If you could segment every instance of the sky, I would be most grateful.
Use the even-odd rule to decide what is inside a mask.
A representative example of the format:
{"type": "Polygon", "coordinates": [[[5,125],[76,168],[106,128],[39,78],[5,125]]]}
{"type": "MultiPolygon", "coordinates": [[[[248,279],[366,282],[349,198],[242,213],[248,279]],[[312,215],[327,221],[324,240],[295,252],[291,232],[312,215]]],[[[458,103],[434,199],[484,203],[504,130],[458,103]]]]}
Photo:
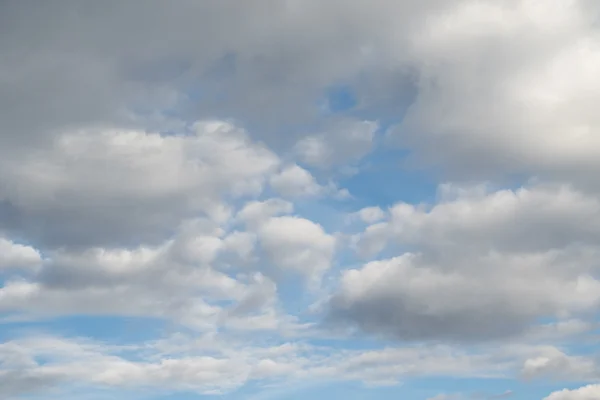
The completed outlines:
{"type": "Polygon", "coordinates": [[[0,398],[8,400],[275,400],[334,399],[357,400],[600,400],[600,140],[600,2],[592,0],[104,0],[56,0],[44,2],[4,0],[0,4],[0,398]]]}

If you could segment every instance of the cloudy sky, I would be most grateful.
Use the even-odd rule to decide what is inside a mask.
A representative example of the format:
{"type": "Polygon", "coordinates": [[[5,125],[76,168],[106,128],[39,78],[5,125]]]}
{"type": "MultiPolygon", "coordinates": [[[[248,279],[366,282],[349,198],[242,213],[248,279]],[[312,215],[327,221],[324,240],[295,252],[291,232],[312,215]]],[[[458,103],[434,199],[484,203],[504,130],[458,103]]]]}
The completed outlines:
{"type": "Polygon", "coordinates": [[[7,0],[0,2],[0,399],[130,400],[299,400],[303,399],[394,400],[599,400],[600,394],[600,208],[600,2],[593,0],[53,0],[7,0]]]}

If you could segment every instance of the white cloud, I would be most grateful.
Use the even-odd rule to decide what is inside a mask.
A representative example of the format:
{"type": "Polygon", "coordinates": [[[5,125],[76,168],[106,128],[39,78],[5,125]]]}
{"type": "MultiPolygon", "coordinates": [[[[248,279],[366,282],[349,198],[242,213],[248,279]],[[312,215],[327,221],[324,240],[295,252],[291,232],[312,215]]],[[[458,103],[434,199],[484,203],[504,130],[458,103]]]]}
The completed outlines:
{"type": "Polygon", "coordinates": [[[363,237],[367,244],[371,241],[384,242],[391,240],[429,250],[460,248],[461,252],[474,250],[479,252],[491,249],[501,251],[538,251],[564,247],[575,244],[594,244],[600,234],[600,203],[597,198],[583,194],[567,186],[540,185],[510,190],[491,191],[482,187],[464,188],[444,184],[440,190],[440,201],[433,206],[399,203],[390,208],[391,217],[386,225],[376,225],[366,231],[363,237]]]}
{"type": "MultiPolygon", "coordinates": [[[[242,322],[251,314],[267,316],[271,322],[267,329],[278,329],[287,317],[278,310],[277,293],[273,282],[259,273],[240,275],[229,274],[219,269],[223,259],[233,254],[245,260],[254,252],[255,236],[252,232],[235,232],[225,235],[211,220],[197,221],[183,225],[178,235],[156,247],[140,246],[133,249],[122,248],[110,249],[98,247],[82,250],[57,250],[49,253],[42,266],[27,280],[17,277],[6,279],[0,290],[0,311],[19,314],[27,318],[77,314],[156,317],[177,322],[201,330],[209,330],[224,324],[240,330],[250,325],[242,322]],[[231,310],[235,310],[236,326],[229,319],[231,310]],[[261,294],[260,302],[253,293],[261,294]],[[221,301],[231,302],[227,308],[221,301]]],[[[288,323],[288,330],[295,328],[288,323]]]]}
{"type": "Polygon", "coordinates": [[[33,389],[46,390],[58,384],[68,388],[70,383],[105,389],[112,388],[148,388],[154,391],[186,390],[201,394],[230,392],[251,381],[276,382],[283,378],[292,383],[316,379],[330,381],[356,381],[371,385],[394,384],[405,377],[445,374],[456,377],[473,376],[501,376],[513,366],[514,360],[507,361],[498,354],[471,354],[444,346],[433,346],[409,348],[389,348],[378,350],[352,350],[340,351],[332,347],[315,346],[298,342],[264,341],[257,344],[232,336],[218,335],[214,332],[197,335],[174,334],[158,340],[131,345],[110,345],[90,340],[47,336],[28,336],[0,343],[0,353],[5,361],[0,367],[0,394],[15,395],[30,393],[33,389]]]}
{"type": "Polygon", "coordinates": [[[376,206],[366,207],[361,209],[357,212],[351,215],[358,218],[363,222],[369,224],[373,224],[382,220],[385,218],[386,214],[380,207],[376,206]]]}
{"type": "Polygon", "coordinates": [[[573,390],[565,389],[555,392],[543,399],[545,400],[594,400],[600,397],[600,385],[589,385],[573,390]]]}
{"type": "MultiPolygon", "coordinates": [[[[0,313],[11,318],[44,319],[59,315],[153,316],[195,332],[246,337],[253,344],[241,346],[227,340],[216,352],[159,353],[129,359],[98,344],[49,341],[46,349],[18,340],[0,345],[0,396],[19,396],[24,390],[71,383],[135,389],[146,386],[210,393],[231,391],[252,380],[352,379],[372,385],[394,384],[415,375],[533,377],[544,379],[598,379],[594,355],[569,354],[570,340],[586,336],[596,328],[589,315],[599,304],[600,201],[598,197],[600,68],[597,2],[586,0],[420,0],[238,1],[161,3],[115,2],[100,8],[60,0],[34,7],[24,1],[2,5],[0,51],[0,313]],[[386,210],[367,206],[350,217],[367,225],[363,232],[333,233],[337,215],[312,220],[293,213],[311,206],[315,196],[351,197],[330,178],[353,170],[358,180],[365,159],[401,164],[390,146],[399,144],[413,166],[431,167],[456,184],[441,185],[435,205],[398,203],[386,210]],[[469,347],[397,348],[368,351],[293,347],[257,347],[257,342],[301,336],[338,334],[305,319],[304,301],[329,304],[331,318],[376,335],[467,343],[469,347]],[[291,304],[281,304],[279,273],[301,275],[314,284],[325,274],[335,292],[309,291],[291,304]],[[335,115],[318,110],[329,88],[344,85],[357,101],[353,110],[335,115]],[[523,350],[518,343],[537,340],[564,346],[523,350]],[[335,238],[346,237],[364,260],[359,262],[335,238]],[[517,189],[501,190],[516,178],[530,182],[517,189]],[[267,185],[286,200],[264,198],[267,185]],[[497,340],[500,352],[473,341],[497,340]],[[39,363],[33,353],[53,359],[48,363],[39,363]],[[377,135],[391,124],[385,140],[377,135]],[[302,208],[287,201],[303,198],[302,208]]],[[[351,193],[362,206],[367,198],[383,204],[414,189],[390,173],[384,199],[373,193],[351,193]]],[[[594,397],[595,386],[552,394],[549,400],[594,397]]],[[[316,207],[305,215],[319,215],[324,209],[316,207]]]]}
{"type": "Polygon", "coordinates": [[[38,266],[41,264],[42,260],[40,253],[33,247],[15,243],[9,240],[0,237],[0,270],[12,268],[29,268],[38,266]]]}
{"type": "Polygon", "coordinates": [[[271,186],[280,194],[285,197],[297,197],[316,196],[322,193],[324,190],[317,182],[310,172],[295,164],[282,169],[278,174],[271,176],[270,181],[271,186]]]}
{"type": "Polygon", "coordinates": [[[190,135],[168,136],[138,131],[92,130],[64,134],[57,137],[49,146],[30,153],[17,163],[1,170],[0,177],[0,197],[9,205],[14,218],[5,225],[5,230],[15,234],[24,235],[42,245],[61,246],[116,245],[164,239],[168,231],[183,219],[203,213],[217,220],[228,217],[221,201],[221,195],[237,196],[260,193],[267,174],[274,170],[279,162],[277,156],[262,146],[252,142],[246,132],[225,122],[196,122],[190,135]]]}
{"type": "Polygon", "coordinates": [[[589,172],[596,169],[600,145],[595,134],[600,122],[592,107],[600,94],[600,81],[594,71],[599,68],[600,56],[594,14],[588,1],[552,1],[541,3],[525,0],[508,3],[471,1],[460,2],[435,15],[417,29],[411,39],[412,56],[419,72],[419,91],[417,99],[393,135],[416,150],[420,160],[444,166],[446,172],[457,178],[505,176],[512,173],[523,173],[576,181],[584,188],[595,184],[589,172]]]}
{"type": "Polygon", "coordinates": [[[579,356],[570,356],[555,348],[548,348],[543,354],[539,354],[534,357],[526,359],[523,365],[521,372],[522,376],[529,379],[534,378],[552,378],[580,380],[593,380],[600,377],[600,369],[595,360],[589,357],[579,356]]]}
{"type": "Polygon", "coordinates": [[[457,340],[474,340],[523,334],[540,317],[564,318],[594,309],[600,302],[596,245],[600,231],[599,204],[597,200],[566,187],[544,186],[492,192],[480,188],[464,189],[445,186],[441,189],[440,202],[434,206],[401,204],[390,207],[388,220],[370,226],[361,234],[354,237],[357,249],[364,255],[377,253],[385,248],[398,251],[402,255],[365,264],[362,268],[343,271],[339,290],[331,301],[333,319],[354,323],[369,333],[391,335],[405,339],[438,338],[457,340]]]}
{"type": "Polygon", "coordinates": [[[261,245],[274,265],[279,268],[290,269],[299,272],[313,280],[318,280],[331,265],[335,249],[336,241],[333,236],[325,232],[321,226],[307,219],[289,216],[274,217],[267,220],[258,228],[258,235],[261,245]]]}
{"type": "Polygon", "coordinates": [[[567,315],[572,312],[589,310],[600,304],[600,282],[587,275],[565,277],[561,272],[574,262],[568,257],[564,263],[555,261],[562,255],[546,254],[515,256],[492,255],[448,260],[443,264],[432,264],[423,256],[408,253],[395,258],[371,262],[361,268],[343,272],[340,290],[332,300],[333,318],[356,323],[364,330],[370,333],[389,335],[405,339],[428,339],[477,340],[515,335],[523,332],[540,317],[567,315]]]}
{"type": "Polygon", "coordinates": [[[275,216],[292,213],[294,208],[293,204],[285,200],[274,198],[263,201],[253,201],[246,204],[238,213],[236,217],[237,219],[255,227],[263,223],[266,219],[275,216]]]}

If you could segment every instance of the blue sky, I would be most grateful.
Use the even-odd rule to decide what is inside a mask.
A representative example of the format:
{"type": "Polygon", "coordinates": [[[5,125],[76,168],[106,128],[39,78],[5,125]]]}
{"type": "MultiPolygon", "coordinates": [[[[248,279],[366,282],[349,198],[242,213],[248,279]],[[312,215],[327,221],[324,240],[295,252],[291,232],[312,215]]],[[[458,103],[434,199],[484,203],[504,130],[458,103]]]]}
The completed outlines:
{"type": "Polygon", "coordinates": [[[600,193],[596,173],[600,166],[599,121],[595,105],[600,101],[599,7],[591,1],[371,0],[113,2],[94,3],[57,0],[38,6],[11,0],[0,5],[0,302],[0,399],[272,400],[333,399],[430,400],[590,400],[600,398],[599,314],[600,304],[600,193]]]}

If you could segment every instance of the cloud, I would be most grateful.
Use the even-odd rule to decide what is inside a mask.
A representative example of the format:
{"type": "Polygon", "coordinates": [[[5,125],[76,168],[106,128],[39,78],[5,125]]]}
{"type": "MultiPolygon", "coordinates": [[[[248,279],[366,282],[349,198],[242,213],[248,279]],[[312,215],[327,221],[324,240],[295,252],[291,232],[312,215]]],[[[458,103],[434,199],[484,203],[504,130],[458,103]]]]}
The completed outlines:
{"type": "Polygon", "coordinates": [[[588,385],[575,390],[564,389],[560,391],[555,392],[543,399],[545,400],[592,400],[596,398],[600,395],[600,385],[588,385]]]}
{"type": "Polygon", "coordinates": [[[278,309],[277,291],[273,282],[254,269],[246,270],[244,274],[232,276],[224,271],[230,261],[245,262],[254,249],[255,241],[251,232],[225,232],[213,221],[205,219],[186,223],[174,237],[155,247],[141,246],[132,249],[95,247],[83,250],[57,250],[49,252],[42,265],[26,279],[19,276],[8,276],[0,290],[0,310],[30,318],[70,315],[96,315],[141,316],[171,320],[200,330],[213,329],[220,325],[226,325],[236,329],[255,328],[248,320],[246,324],[241,323],[245,318],[261,316],[269,321],[264,329],[294,329],[294,320],[287,317],[278,309]],[[234,326],[230,318],[238,320],[234,326]]]}
{"type": "Polygon", "coordinates": [[[549,275],[551,270],[564,270],[572,261],[556,264],[553,254],[506,257],[495,255],[475,259],[471,258],[459,260],[453,265],[429,264],[422,256],[408,253],[394,258],[371,262],[358,269],[343,272],[340,288],[331,301],[331,317],[334,321],[354,323],[367,332],[411,340],[441,339],[461,341],[495,339],[522,333],[539,318],[545,316],[559,316],[563,313],[582,311],[596,307],[600,299],[597,295],[600,283],[591,277],[586,275],[570,278],[549,275]],[[527,273],[516,273],[527,268],[527,273]],[[532,291],[533,281],[536,286],[532,291]]]}
{"type": "Polygon", "coordinates": [[[238,213],[236,217],[239,220],[251,226],[255,227],[263,223],[267,219],[271,217],[292,213],[294,207],[293,203],[277,198],[272,198],[264,201],[253,201],[246,204],[238,213]]]}
{"type": "MultiPolygon", "coordinates": [[[[58,0],[33,7],[26,2],[4,2],[0,7],[0,312],[3,322],[33,321],[40,326],[59,316],[147,317],[167,322],[174,331],[191,332],[188,338],[161,337],[126,348],[82,339],[18,335],[0,344],[0,397],[20,396],[31,390],[77,387],[228,393],[251,385],[350,380],[373,386],[395,385],[414,376],[513,377],[594,381],[599,377],[596,356],[573,349],[598,327],[591,317],[600,303],[598,258],[600,233],[598,103],[600,99],[598,21],[600,6],[590,0],[423,0],[419,1],[363,0],[116,2],[98,5],[58,0]],[[320,107],[335,88],[342,88],[355,103],[347,110],[320,107]],[[382,173],[367,187],[384,186],[386,198],[360,188],[387,161],[399,169],[382,173]],[[416,178],[441,182],[436,196],[413,188],[416,178]],[[324,304],[327,324],[321,323],[317,305],[324,304]]],[[[551,394],[549,400],[595,396],[595,385],[551,394]]]]}
{"type": "Polygon", "coordinates": [[[316,196],[323,192],[323,188],[318,184],[313,176],[306,170],[295,164],[285,168],[277,174],[271,176],[270,181],[271,186],[279,193],[283,196],[288,197],[293,197],[316,196]]]}
{"type": "Polygon", "coordinates": [[[189,135],[168,136],[137,131],[98,130],[69,133],[58,136],[50,146],[28,154],[17,163],[9,163],[0,174],[0,218],[7,233],[24,236],[41,247],[50,247],[136,244],[142,242],[160,242],[182,220],[200,214],[208,215],[216,219],[223,218],[222,196],[240,196],[260,192],[268,173],[276,168],[279,162],[277,156],[262,146],[251,141],[246,133],[227,122],[197,122],[189,135]]]}
{"type": "Polygon", "coordinates": [[[309,165],[321,168],[328,168],[337,165],[345,165],[359,160],[371,151],[374,145],[375,133],[378,128],[378,124],[374,122],[364,121],[340,120],[331,125],[324,133],[309,135],[299,140],[294,147],[299,159],[309,165]]]}
{"type": "Polygon", "coordinates": [[[294,270],[312,279],[319,279],[330,266],[334,255],[336,241],[333,236],[325,232],[321,226],[307,219],[289,216],[273,217],[265,221],[258,229],[258,235],[260,244],[275,267],[294,270]]]}
{"type": "Polygon", "coordinates": [[[457,377],[473,375],[503,374],[511,364],[502,361],[496,354],[471,354],[444,346],[433,346],[414,348],[390,348],[378,350],[349,350],[340,352],[334,348],[301,343],[274,341],[253,343],[243,338],[211,332],[191,335],[179,333],[156,340],[132,345],[111,345],[87,339],[43,335],[21,337],[0,344],[0,353],[5,361],[0,366],[0,378],[11,378],[9,385],[2,388],[11,395],[30,393],[35,389],[48,390],[58,383],[67,389],[74,383],[83,384],[102,389],[134,388],[142,393],[147,389],[160,393],[176,390],[205,394],[230,393],[248,382],[277,383],[283,379],[290,383],[310,380],[363,382],[369,385],[392,385],[404,377],[434,374],[446,374],[457,377]],[[18,385],[26,382],[32,385],[27,388],[18,385]]]}
{"type": "MultiPolygon", "coordinates": [[[[283,125],[300,125],[317,118],[317,101],[327,87],[342,82],[354,90],[360,108],[381,113],[377,117],[397,119],[405,112],[398,104],[398,87],[413,86],[413,102],[393,136],[433,163],[452,168],[454,177],[489,172],[565,173],[571,178],[593,169],[597,147],[592,133],[598,122],[593,109],[598,89],[595,71],[598,58],[595,23],[598,10],[591,1],[547,2],[543,5],[527,0],[502,4],[492,1],[378,1],[367,4],[359,1],[273,3],[268,0],[259,0],[241,5],[231,1],[209,5],[186,1],[168,7],[155,1],[141,10],[134,4],[112,4],[102,11],[64,1],[31,12],[27,5],[13,4],[4,7],[5,24],[2,92],[15,94],[2,116],[8,131],[17,133],[52,132],[68,126],[111,122],[138,125],[141,120],[129,117],[136,109],[146,110],[151,116],[167,109],[180,108],[186,116],[234,116],[272,132],[283,125]],[[36,29],[25,29],[15,21],[27,14],[36,29]],[[111,32],[98,35],[110,21],[111,32]]],[[[306,139],[287,130],[285,135],[266,135],[269,139],[298,144],[308,160],[321,165],[355,159],[368,148],[369,135],[331,134],[318,132],[306,139]],[[333,147],[339,156],[325,157],[333,147]]]]}
{"type": "Polygon", "coordinates": [[[378,206],[367,207],[363,208],[356,212],[349,215],[348,218],[348,222],[352,222],[358,220],[364,223],[369,224],[373,224],[378,222],[384,219],[386,215],[385,211],[378,206]]]}
{"type": "Polygon", "coordinates": [[[535,357],[526,359],[521,372],[522,376],[528,379],[534,378],[551,377],[559,377],[562,379],[570,379],[579,380],[577,379],[592,380],[597,379],[600,375],[600,369],[596,361],[592,357],[578,356],[570,356],[557,349],[549,348],[544,354],[540,354],[535,357]]]}
{"type": "Polygon", "coordinates": [[[517,1],[509,3],[464,1],[447,8],[419,27],[411,37],[413,56],[419,70],[419,92],[404,119],[391,135],[418,153],[418,161],[443,166],[446,175],[458,179],[504,177],[513,173],[539,175],[552,179],[574,180],[581,188],[595,187],[589,171],[595,170],[599,144],[593,132],[597,130],[600,122],[590,106],[597,100],[600,82],[594,73],[600,60],[595,18],[598,10],[585,1],[554,2],[517,1]]]}
{"type": "Polygon", "coordinates": [[[488,399],[500,399],[509,398],[513,396],[514,394],[515,393],[511,390],[506,390],[506,391],[502,393],[489,396],[488,399]]]}
{"type": "Polygon", "coordinates": [[[493,190],[484,186],[464,187],[453,185],[441,185],[438,202],[432,206],[398,203],[389,209],[391,216],[387,224],[376,224],[361,236],[367,246],[374,241],[382,245],[390,240],[425,251],[449,251],[456,246],[461,252],[472,251],[481,252],[491,250],[506,252],[544,251],[579,244],[594,244],[600,229],[600,204],[595,196],[588,196],[565,185],[543,185],[523,186],[515,190],[493,190]]]}
{"type": "Polygon", "coordinates": [[[17,268],[29,268],[41,265],[42,259],[40,253],[32,247],[15,243],[9,240],[0,237],[0,269],[17,268]]]}
{"type": "Polygon", "coordinates": [[[408,340],[429,339],[474,340],[495,339],[524,333],[538,318],[566,316],[593,310],[600,300],[596,293],[600,284],[597,279],[596,248],[598,207],[596,199],[563,187],[537,187],[489,192],[480,188],[462,190],[445,186],[441,191],[439,203],[431,207],[424,205],[415,206],[401,203],[391,207],[389,220],[369,226],[358,238],[358,250],[375,253],[384,249],[389,242],[390,250],[404,248],[400,256],[368,262],[360,268],[343,271],[339,288],[331,300],[331,316],[333,320],[349,322],[372,334],[382,334],[408,340]]]}

